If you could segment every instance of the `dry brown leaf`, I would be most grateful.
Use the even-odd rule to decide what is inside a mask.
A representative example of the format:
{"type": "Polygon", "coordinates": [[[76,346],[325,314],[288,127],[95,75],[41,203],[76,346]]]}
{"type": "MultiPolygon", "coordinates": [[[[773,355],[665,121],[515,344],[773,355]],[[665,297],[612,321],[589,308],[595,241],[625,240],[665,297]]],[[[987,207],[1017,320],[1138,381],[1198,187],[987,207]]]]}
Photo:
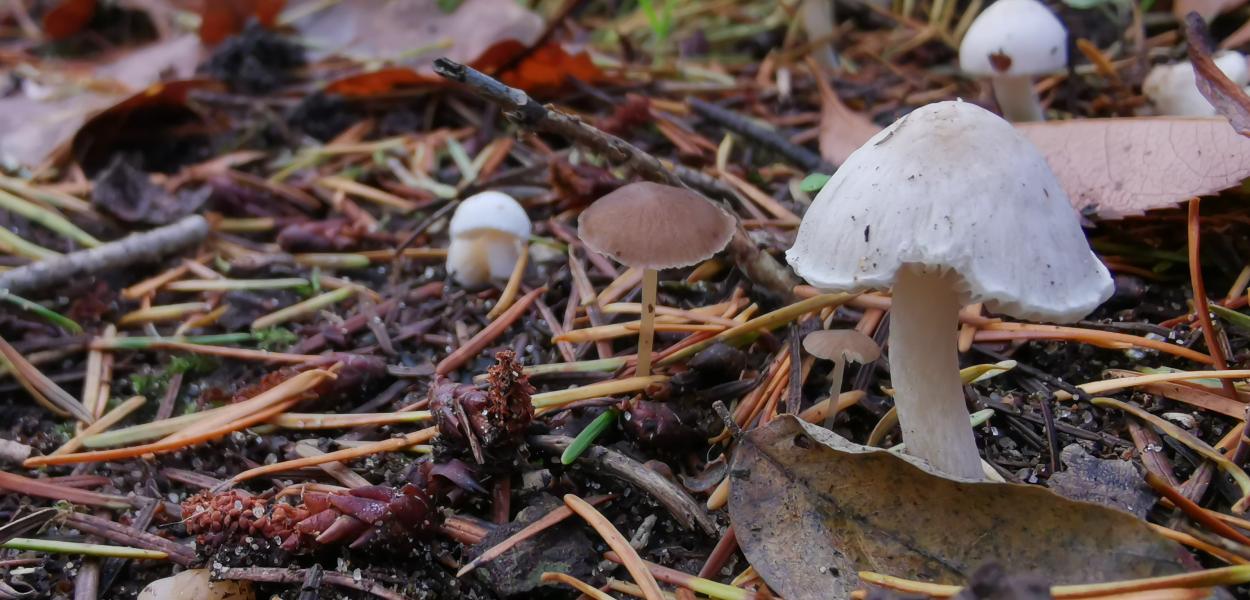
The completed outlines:
{"type": "Polygon", "coordinates": [[[497,43],[506,40],[515,40],[527,47],[537,42],[545,28],[543,18],[512,0],[464,0],[453,12],[443,12],[433,0],[399,2],[388,0],[358,0],[351,2],[340,2],[296,21],[294,25],[313,45],[310,61],[331,54],[341,54],[357,60],[383,61],[395,64],[424,67],[441,55],[466,64],[476,59],[497,43]]]}
{"type": "Polygon", "coordinates": [[[1094,211],[1101,218],[1114,218],[1143,213],[1148,210],[1172,206],[1194,196],[1212,194],[1237,185],[1250,174],[1250,140],[1236,133],[1225,118],[1142,117],[1136,118],[1088,119],[1015,124],[1041,151],[1077,209],[1094,211]]]}
{"type": "Polygon", "coordinates": [[[744,554],[769,587],[789,600],[847,598],[858,585],[857,571],[868,570],[915,580],[961,584],[982,564],[997,562],[1009,572],[1041,572],[1055,584],[1086,583],[1171,574],[1187,571],[1186,550],[1153,532],[1146,523],[1125,512],[1063,498],[1042,487],[1014,484],[960,482],[933,475],[916,465],[918,461],[883,450],[856,445],[825,430],[787,415],[745,435],[731,469],[730,518],[744,554]]]}
{"type": "Polygon", "coordinates": [[[96,68],[95,75],[100,78],[114,81],[121,84],[130,91],[138,91],[164,79],[184,79],[191,78],[204,55],[204,48],[195,34],[185,34],[126,51],[117,58],[96,68]]]}
{"type": "Polygon", "coordinates": [[[819,149],[822,158],[835,165],[839,165],[845,161],[848,156],[866,142],[881,129],[866,116],[852,110],[843,103],[827,81],[822,77],[817,77],[822,101],[819,129],[819,149]]]}
{"type": "Polygon", "coordinates": [[[204,52],[196,36],[184,35],[111,54],[91,69],[91,77],[84,77],[75,66],[67,65],[59,71],[48,63],[39,68],[40,81],[28,80],[20,93],[0,99],[0,157],[28,166],[39,165],[56,149],[66,143],[93,114],[105,109],[126,98],[129,92],[138,92],[166,78],[182,79],[192,76],[204,52]]]}
{"type": "Polygon", "coordinates": [[[39,165],[57,148],[71,139],[91,113],[104,109],[119,99],[119,95],[81,91],[72,94],[46,99],[20,94],[0,100],[0,159],[32,167],[39,165]]]}

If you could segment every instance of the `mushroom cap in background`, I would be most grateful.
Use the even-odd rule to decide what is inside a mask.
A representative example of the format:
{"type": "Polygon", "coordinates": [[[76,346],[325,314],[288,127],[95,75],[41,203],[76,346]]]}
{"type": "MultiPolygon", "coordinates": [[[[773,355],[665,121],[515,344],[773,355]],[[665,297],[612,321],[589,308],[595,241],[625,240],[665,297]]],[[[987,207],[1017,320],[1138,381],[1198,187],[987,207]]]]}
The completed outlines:
{"type": "Polygon", "coordinates": [[[578,236],[589,248],[630,267],[660,270],[690,266],[712,257],[726,246],[732,237],[736,227],[734,218],[717,205],[691,190],[649,182],[637,182],[622,187],[600,198],[581,213],[578,222],[578,236]]]}
{"type": "Polygon", "coordinates": [[[1055,14],[1037,0],[998,0],[978,15],[964,36],[959,49],[959,63],[961,71],[978,76],[1036,76],[1060,70],[1067,65],[1067,30],[1055,14]]]}
{"type": "Polygon", "coordinates": [[[495,231],[505,233],[524,240],[528,239],[532,230],[532,224],[525,210],[517,201],[507,194],[496,191],[486,191],[474,195],[462,201],[451,218],[449,226],[449,235],[454,238],[482,231],[495,231]]]}
{"type": "Polygon", "coordinates": [[[138,595],[138,600],[254,600],[255,596],[251,582],[230,580],[218,581],[211,581],[209,571],[203,568],[198,569],[189,569],[168,577],[156,580],[147,585],[138,595]]]}
{"type": "MultiPolygon", "coordinates": [[[[1198,89],[1192,63],[1184,61],[1178,63],[1156,66],[1152,68],[1142,83],[1142,90],[1156,110],[1156,114],[1176,116],[1214,116],[1218,114],[1216,110],[1198,89]]],[[[1223,51],[1212,56],[1216,66],[1231,80],[1240,87],[1250,83],[1250,71],[1245,56],[1235,51],[1223,51]]]]}
{"type": "Polygon", "coordinates": [[[856,363],[865,364],[875,361],[880,357],[881,349],[874,339],[855,329],[815,330],[804,337],[802,344],[804,349],[811,355],[824,360],[840,360],[845,359],[856,363]]]}
{"type": "Polygon", "coordinates": [[[1089,247],[1075,211],[1041,153],[1007,121],[971,103],[948,101],[922,106],[881,131],[850,156],[818,194],[802,220],[795,244],[785,255],[796,273],[818,288],[839,291],[857,291],[889,288],[903,265],[917,265],[939,271],[954,270],[959,276],[962,303],[983,302],[992,310],[1022,319],[1067,322],[1083,317],[1108,298],[1114,289],[1109,273],[1089,247]]]}

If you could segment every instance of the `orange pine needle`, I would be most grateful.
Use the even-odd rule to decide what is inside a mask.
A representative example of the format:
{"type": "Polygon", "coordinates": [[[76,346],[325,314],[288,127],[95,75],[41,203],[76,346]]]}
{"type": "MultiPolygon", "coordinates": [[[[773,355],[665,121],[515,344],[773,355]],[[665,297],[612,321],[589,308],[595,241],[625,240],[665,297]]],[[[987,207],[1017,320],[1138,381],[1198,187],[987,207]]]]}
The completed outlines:
{"type": "Polygon", "coordinates": [[[541,580],[546,583],[562,583],[571,586],[593,600],[615,600],[612,596],[582,581],[564,573],[554,572],[544,572],[541,577],[541,580]]]}
{"type": "Polygon", "coordinates": [[[224,437],[234,432],[262,422],[290,408],[297,401],[287,401],[253,414],[215,430],[206,432],[194,437],[174,440],[164,440],[144,445],[108,450],[95,451],[55,456],[32,457],[23,462],[23,466],[30,468],[41,466],[58,465],[121,460],[134,458],[148,454],[156,454],[172,452],[204,442],[224,437]]]}
{"type": "Polygon", "coordinates": [[[649,600],[665,600],[665,596],[645,563],[629,543],[610,521],[584,500],[573,494],[565,494],[564,499],[565,505],[588,523],[620,558],[622,563],[638,585],[642,588],[644,599],[649,600]]]}
{"type": "Polygon", "coordinates": [[[995,322],[982,325],[974,338],[978,341],[999,341],[1021,339],[1054,339],[1076,341],[1109,348],[1121,348],[1133,346],[1155,350],[1204,364],[1212,364],[1212,358],[1205,354],[1177,345],[1122,333],[1063,326],[1022,323],[995,322]]]}
{"type": "Polygon", "coordinates": [[[508,329],[534,302],[546,290],[545,286],[528,292],[506,311],[475,335],[467,342],[439,362],[436,368],[436,374],[444,375],[458,368],[478,353],[508,329]]]}
{"type": "Polygon", "coordinates": [[[380,453],[400,450],[410,446],[427,442],[437,435],[437,427],[429,427],[403,436],[311,457],[307,457],[260,466],[241,473],[231,478],[228,483],[234,484],[260,476],[322,464],[327,462],[352,460],[380,453]]]}
{"type": "MultiPolygon", "coordinates": [[[[1217,370],[1227,370],[1227,362],[1208,309],[1209,300],[1206,293],[1204,280],[1201,273],[1200,252],[1200,198],[1195,197],[1190,200],[1188,208],[1188,258],[1194,306],[1196,314],[1202,330],[1211,362],[1217,370]]],[[[1221,383],[1225,396],[1236,399],[1238,395],[1232,381],[1224,380],[1221,383]]]]}
{"type": "MultiPolygon", "coordinates": [[[[573,515],[572,510],[566,506],[559,506],[484,552],[476,558],[465,565],[457,572],[456,576],[461,577],[470,572],[479,566],[498,557],[525,540],[573,515]]],[[[594,507],[608,500],[611,496],[595,496],[585,500],[594,507]]]]}

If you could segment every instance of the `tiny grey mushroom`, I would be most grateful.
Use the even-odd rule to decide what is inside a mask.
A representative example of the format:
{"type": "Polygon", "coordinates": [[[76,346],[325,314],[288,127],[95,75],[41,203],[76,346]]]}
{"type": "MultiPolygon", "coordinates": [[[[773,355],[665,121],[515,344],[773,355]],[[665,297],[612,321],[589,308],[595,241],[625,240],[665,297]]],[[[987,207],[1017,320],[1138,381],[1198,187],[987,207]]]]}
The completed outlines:
{"type": "Polygon", "coordinates": [[[874,339],[855,329],[838,329],[836,330],[820,330],[809,333],[803,340],[803,347],[811,355],[826,360],[837,360],[844,359],[853,362],[863,364],[875,361],[880,357],[881,349],[874,339]]]}

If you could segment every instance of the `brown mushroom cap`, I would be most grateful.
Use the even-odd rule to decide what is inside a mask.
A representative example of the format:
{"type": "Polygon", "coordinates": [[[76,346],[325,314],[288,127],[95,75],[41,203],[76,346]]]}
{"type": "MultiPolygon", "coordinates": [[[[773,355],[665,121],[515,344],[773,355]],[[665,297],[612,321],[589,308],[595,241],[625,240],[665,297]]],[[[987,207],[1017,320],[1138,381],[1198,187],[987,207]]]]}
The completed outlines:
{"type": "Polygon", "coordinates": [[[829,360],[846,359],[853,362],[864,364],[878,360],[881,351],[879,345],[870,337],[855,329],[840,329],[836,330],[818,330],[807,335],[803,340],[803,347],[810,354],[818,358],[829,360]]]}
{"type": "Polygon", "coordinates": [[[648,182],[637,182],[622,187],[602,197],[580,214],[577,234],[588,247],[627,266],[658,270],[690,266],[713,256],[727,245],[735,229],[735,220],[724,210],[691,190],[648,182]]]}

